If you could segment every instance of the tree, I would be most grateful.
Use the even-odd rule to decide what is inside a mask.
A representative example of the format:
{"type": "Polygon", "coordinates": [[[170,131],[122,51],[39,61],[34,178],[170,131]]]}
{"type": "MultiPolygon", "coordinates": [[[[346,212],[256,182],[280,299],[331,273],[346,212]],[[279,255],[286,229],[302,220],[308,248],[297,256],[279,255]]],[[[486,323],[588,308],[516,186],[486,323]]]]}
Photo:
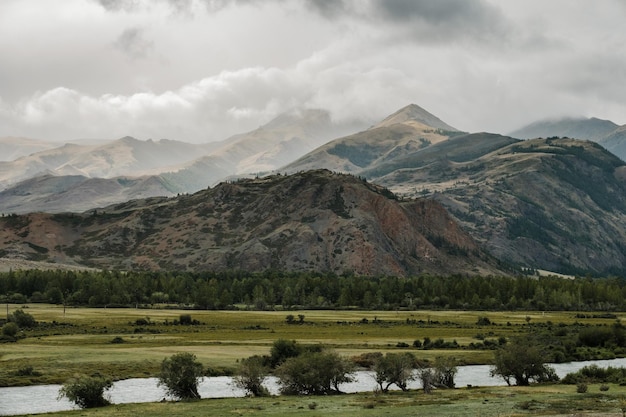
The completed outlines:
{"type": "Polygon", "coordinates": [[[516,385],[528,386],[531,381],[539,382],[554,381],[558,380],[558,377],[553,369],[544,363],[545,356],[531,339],[527,338],[519,338],[507,344],[499,349],[495,354],[495,362],[493,367],[489,373],[493,376],[501,376],[509,386],[514,379],[516,385]]]}
{"type": "Polygon", "coordinates": [[[197,362],[195,354],[185,352],[176,354],[163,360],[159,377],[158,386],[165,386],[167,394],[180,400],[200,399],[200,396],[197,389],[199,380],[203,375],[203,368],[201,363],[197,362]]]}
{"type": "Polygon", "coordinates": [[[101,407],[110,404],[110,401],[104,397],[104,392],[112,387],[112,381],[100,377],[78,376],[66,382],[59,391],[59,398],[65,397],[82,408],[88,408],[101,407]]]}
{"type": "Polygon", "coordinates": [[[436,378],[436,373],[432,369],[428,368],[423,368],[418,371],[418,376],[421,381],[424,393],[430,394],[435,384],[436,378]]]}
{"type": "Polygon", "coordinates": [[[319,395],[333,393],[340,393],[339,384],[353,381],[354,365],[334,352],[330,351],[313,352],[307,351],[296,357],[289,358],[281,365],[276,369],[276,374],[279,378],[282,393],[287,394],[310,395],[319,395]]]}
{"type": "Polygon", "coordinates": [[[289,358],[296,357],[301,353],[301,349],[297,344],[295,340],[277,339],[273,344],[270,350],[270,367],[275,368],[282,364],[285,360],[289,358]]]}
{"type": "Polygon", "coordinates": [[[2,334],[10,338],[14,338],[18,332],[19,328],[18,328],[17,324],[16,324],[12,322],[7,322],[9,323],[4,324],[2,328],[2,334]]]}
{"type": "Polygon", "coordinates": [[[458,371],[454,358],[436,357],[434,364],[434,380],[435,385],[442,387],[451,388],[455,387],[454,377],[458,371]]]}
{"type": "Polygon", "coordinates": [[[413,373],[415,360],[412,354],[408,353],[389,353],[378,358],[374,364],[373,368],[376,374],[375,378],[382,392],[387,392],[390,386],[394,384],[404,391],[406,391],[408,382],[415,378],[413,373]]]}
{"type": "Polygon", "coordinates": [[[269,371],[268,367],[264,363],[264,358],[260,356],[253,356],[242,360],[238,369],[237,373],[234,378],[234,384],[238,387],[244,390],[251,396],[265,396],[269,395],[269,392],[263,384],[267,376],[269,371]]]}

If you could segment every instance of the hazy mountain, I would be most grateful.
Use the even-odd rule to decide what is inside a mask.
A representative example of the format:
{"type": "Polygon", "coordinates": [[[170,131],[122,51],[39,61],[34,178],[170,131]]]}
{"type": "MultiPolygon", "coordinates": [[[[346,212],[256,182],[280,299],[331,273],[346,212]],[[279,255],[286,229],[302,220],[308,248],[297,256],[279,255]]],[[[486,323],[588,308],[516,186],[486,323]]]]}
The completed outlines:
{"type": "Polygon", "coordinates": [[[340,172],[355,173],[394,159],[414,151],[426,148],[461,133],[414,103],[401,109],[378,124],[364,131],[334,140],[316,149],[282,168],[281,171],[292,172],[311,169],[324,168],[340,172]]]}
{"type": "Polygon", "coordinates": [[[15,137],[2,137],[0,140],[0,161],[11,161],[30,154],[50,149],[59,146],[57,143],[27,138],[15,137]]]}
{"type": "Polygon", "coordinates": [[[622,160],[626,161],[626,125],[619,127],[601,139],[599,143],[612,153],[616,155],[622,159],[622,160]]]}
{"type": "Polygon", "coordinates": [[[579,139],[592,140],[597,142],[618,128],[619,126],[611,121],[594,118],[563,118],[559,119],[538,121],[510,133],[509,135],[515,138],[526,139],[556,137],[566,137],[579,139]]]}
{"type": "Polygon", "coordinates": [[[80,175],[88,177],[110,178],[120,176],[138,176],[157,173],[172,165],[178,165],[196,158],[212,149],[217,144],[192,144],[171,140],[149,141],[142,141],[129,137],[125,137],[118,140],[99,145],[68,144],[55,148],[39,152],[8,162],[0,162],[0,190],[21,181],[49,173],[56,175],[80,175]]]}
{"type": "Polygon", "coordinates": [[[23,181],[5,190],[0,192],[0,213],[23,213],[43,211],[51,213],[72,211],[80,212],[133,199],[160,196],[170,196],[175,195],[167,181],[158,176],[102,178],[90,178],[79,175],[56,176],[50,175],[44,175],[23,181]]]}
{"type": "Polygon", "coordinates": [[[401,202],[386,190],[353,177],[324,171],[313,171],[289,176],[280,175],[221,184],[214,188],[186,196],[137,200],[85,214],[33,214],[0,218],[0,256],[46,261],[60,261],[106,268],[138,269],[219,270],[235,269],[249,271],[267,270],[349,272],[361,275],[387,275],[402,276],[421,273],[495,273],[499,272],[475,243],[448,215],[438,202],[427,199],[401,202]]]}
{"type": "Polygon", "coordinates": [[[265,173],[275,170],[323,144],[356,128],[353,123],[338,123],[331,120],[329,113],[323,110],[308,109],[306,110],[297,110],[280,115],[267,124],[247,133],[233,136],[225,141],[223,146],[175,171],[168,172],[165,176],[174,183],[179,184],[187,191],[195,191],[218,182],[229,176],[250,174],[265,173]]]}

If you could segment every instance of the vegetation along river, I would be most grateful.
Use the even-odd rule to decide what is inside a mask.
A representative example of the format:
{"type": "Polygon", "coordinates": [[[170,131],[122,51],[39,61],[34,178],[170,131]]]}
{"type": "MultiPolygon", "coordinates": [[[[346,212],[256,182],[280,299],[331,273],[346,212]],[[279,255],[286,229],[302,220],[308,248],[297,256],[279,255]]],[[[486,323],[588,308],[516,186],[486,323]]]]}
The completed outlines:
{"type": "MultiPolygon", "coordinates": [[[[10,387],[0,388],[0,415],[32,414],[77,409],[74,405],[65,398],[59,399],[58,394],[61,385],[42,385],[40,386],[10,387]]],[[[165,391],[157,385],[157,378],[141,378],[117,381],[108,392],[111,402],[117,404],[123,403],[156,402],[166,398],[165,391]]],[[[455,378],[456,387],[477,386],[490,386],[507,385],[501,378],[491,377],[489,373],[490,369],[489,365],[458,366],[458,372],[455,378]]],[[[202,398],[244,397],[244,392],[233,385],[231,377],[205,377],[199,385],[199,392],[202,398]]],[[[577,371],[583,367],[593,364],[603,367],[626,367],[626,357],[608,360],[587,361],[553,364],[557,374],[561,378],[569,373],[577,371]]],[[[370,391],[375,389],[376,385],[372,372],[367,371],[358,371],[354,382],[341,385],[342,391],[349,393],[370,391]]],[[[275,378],[269,377],[266,384],[272,394],[278,394],[278,384],[275,378]]],[[[409,388],[414,389],[421,388],[419,380],[414,380],[409,384],[409,388]]]]}

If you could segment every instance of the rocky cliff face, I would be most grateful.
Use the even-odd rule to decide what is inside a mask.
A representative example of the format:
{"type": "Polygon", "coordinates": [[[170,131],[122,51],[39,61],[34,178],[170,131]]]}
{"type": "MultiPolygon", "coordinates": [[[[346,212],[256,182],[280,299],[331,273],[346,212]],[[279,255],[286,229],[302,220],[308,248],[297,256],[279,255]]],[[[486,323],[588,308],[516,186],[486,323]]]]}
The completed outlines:
{"type": "Polygon", "coordinates": [[[277,176],[220,184],[214,188],[186,196],[133,201],[88,214],[35,214],[1,218],[0,249],[5,256],[44,260],[57,260],[104,268],[123,268],[197,270],[215,270],[238,269],[249,271],[272,269],[299,271],[349,272],[361,275],[403,275],[423,273],[494,273],[498,271],[469,236],[460,229],[439,203],[428,199],[400,202],[387,190],[354,177],[322,171],[313,171],[287,176],[277,176]]]}

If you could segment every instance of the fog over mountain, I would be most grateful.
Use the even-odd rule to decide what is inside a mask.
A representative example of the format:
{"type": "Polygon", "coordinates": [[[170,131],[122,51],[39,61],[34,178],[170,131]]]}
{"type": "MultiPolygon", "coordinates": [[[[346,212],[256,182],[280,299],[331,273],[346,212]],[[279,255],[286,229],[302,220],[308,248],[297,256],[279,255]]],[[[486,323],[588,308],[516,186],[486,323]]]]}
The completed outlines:
{"type": "Polygon", "coordinates": [[[47,0],[7,0],[0,2],[0,137],[25,137],[47,140],[66,141],[82,138],[120,138],[128,135],[141,140],[167,138],[183,142],[206,143],[258,128],[291,108],[320,108],[328,110],[334,121],[375,121],[414,101],[465,131],[505,133],[536,120],[574,115],[593,116],[626,124],[626,75],[624,59],[626,34],[622,29],[626,10],[623,0],[602,0],[591,7],[579,0],[529,0],[522,2],[489,0],[391,1],[374,0],[296,1],[118,0],[69,0],[55,3],[47,0]]]}

